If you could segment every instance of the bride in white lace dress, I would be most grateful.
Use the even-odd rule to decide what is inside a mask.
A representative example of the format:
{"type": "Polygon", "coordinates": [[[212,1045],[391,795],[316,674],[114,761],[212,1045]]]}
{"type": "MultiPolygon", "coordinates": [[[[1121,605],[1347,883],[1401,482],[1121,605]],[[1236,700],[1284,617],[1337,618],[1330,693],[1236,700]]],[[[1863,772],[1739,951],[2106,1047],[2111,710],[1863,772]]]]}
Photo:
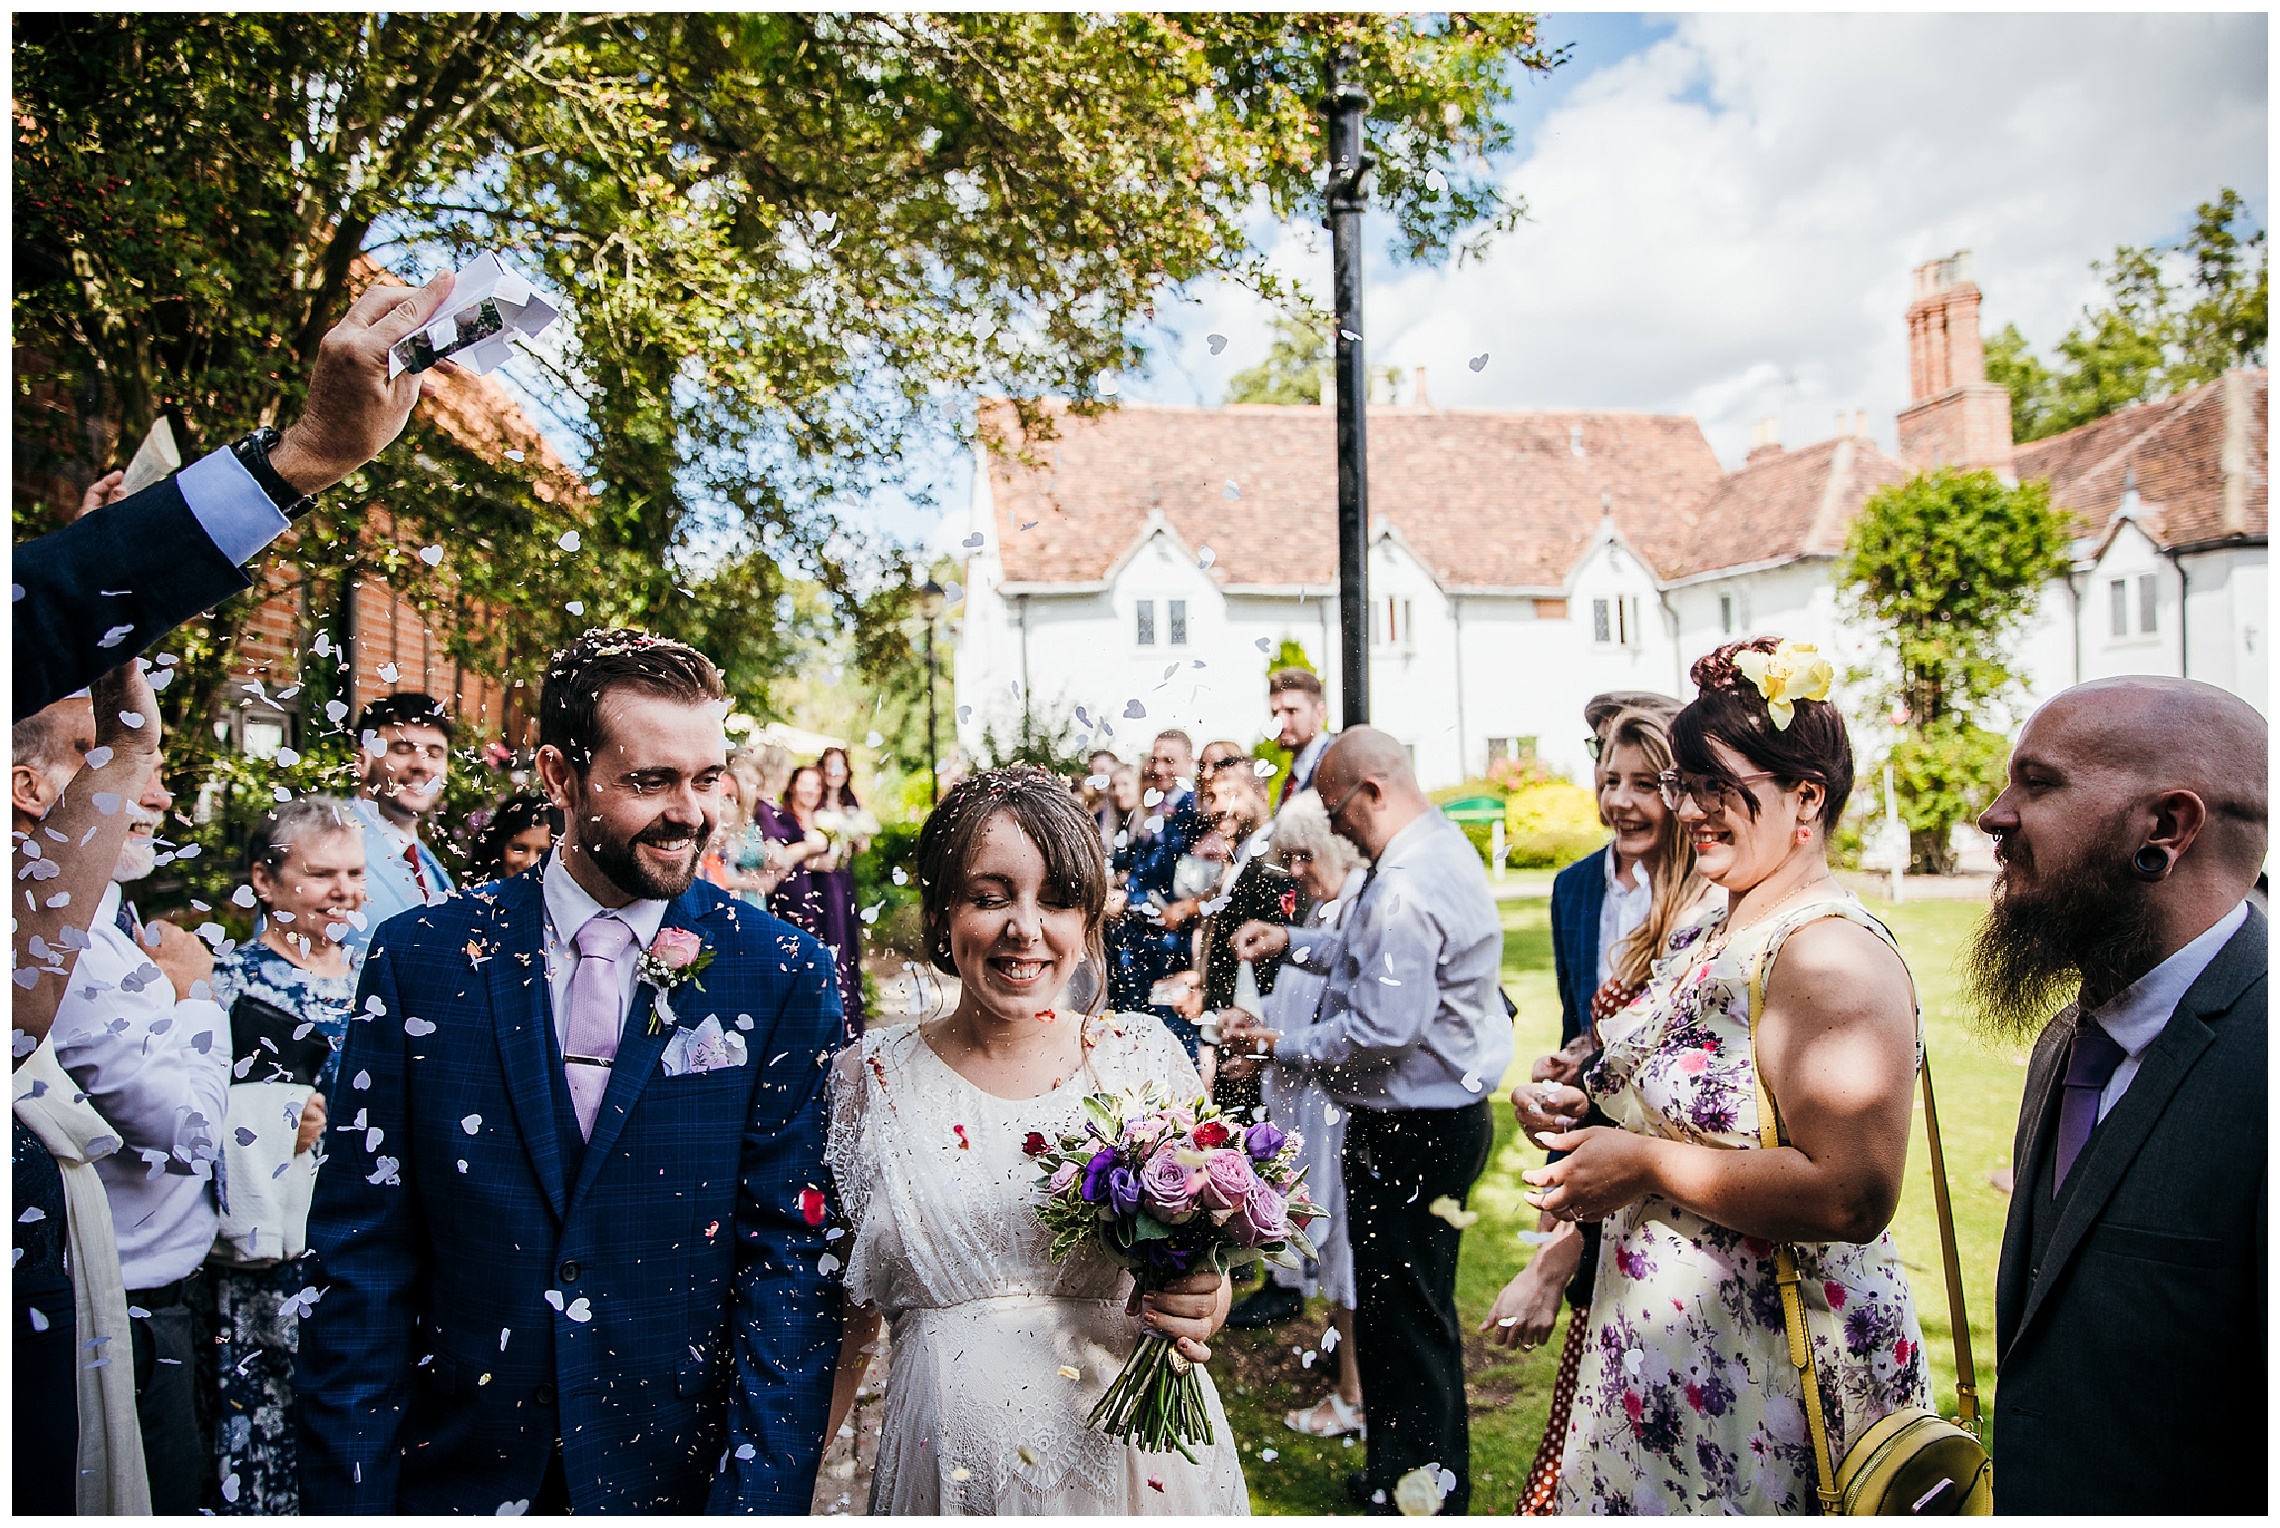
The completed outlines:
{"type": "Polygon", "coordinates": [[[919,859],[926,928],[937,963],[961,977],[959,1006],[941,1021],[873,1030],[835,1062],[829,1161],[851,1237],[842,1240],[849,1316],[834,1396],[833,1432],[846,1412],[883,1313],[892,1326],[892,1365],[870,1503],[872,1514],[1230,1515],[1250,1510],[1234,1441],[1207,1373],[1202,1384],[1216,1439],[1193,1453],[1148,1453],[1089,1429],[1086,1417],[1135,1348],[1144,1320],[1200,1364],[1228,1309],[1228,1281],[1206,1270],[1134,1302],[1130,1276],[1090,1247],[1054,1264],[1035,1211],[1037,1174],[1024,1143],[1082,1129],[1082,1096],[1155,1082],[1177,1096],[1200,1096],[1201,1082],[1179,1043],[1149,1014],[1089,1018],[1066,1006],[1067,985],[1087,960],[1099,961],[1106,876],[1097,828],[1056,777],[1018,767],[969,777],[941,803],[921,834],[919,859]]]}

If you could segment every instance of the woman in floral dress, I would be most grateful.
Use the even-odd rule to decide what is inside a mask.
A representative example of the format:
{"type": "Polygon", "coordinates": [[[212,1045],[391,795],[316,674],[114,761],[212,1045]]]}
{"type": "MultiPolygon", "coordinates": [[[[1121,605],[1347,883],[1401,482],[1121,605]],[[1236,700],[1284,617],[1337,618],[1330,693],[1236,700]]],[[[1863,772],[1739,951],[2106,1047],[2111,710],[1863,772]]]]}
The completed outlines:
{"type": "MultiPolygon", "coordinates": [[[[1556,1503],[1560,1513],[1812,1512],[1817,1509],[1815,1460],[1800,1376],[1790,1361],[1774,1251],[1780,1241],[1794,1248],[1833,1461],[1878,1418],[1926,1400],[1929,1377],[1908,1285],[1887,1227],[1899,1197],[1920,1048],[1912,982],[1889,933],[1832,879],[1826,861],[1826,825],[1840,817],[1853,777],[1843,718],[1824,700],[1829,668],[1812,650],[1764,640],[1722,648],[1694,666],[1699,695],[1671,726],[1675,767],[1663,777],[1666,797],[1693,834],[1701,871],[1731,899],[1675,933],[1643,994],[1601,1024],[1604,1052],[1584,1081],[1590,1098],[1616,1125],[1538,1136],[1568,1158],[1524,1175],[1539,1206],[1575,1220],[1603,1220],[1603,1248],[1556,1503]],[[1762,1060],[1786,1144],[1766,1151],[1758,1140],[1757,1065],[1762,1060]],[[1764,995],[1754,1048],[1750,1020],[1752,976],[1762,965],[1764,995]]],[[[1543,1123],[1581,1111],[1581,1093],[1546,1085],[1543,1123]]]]}

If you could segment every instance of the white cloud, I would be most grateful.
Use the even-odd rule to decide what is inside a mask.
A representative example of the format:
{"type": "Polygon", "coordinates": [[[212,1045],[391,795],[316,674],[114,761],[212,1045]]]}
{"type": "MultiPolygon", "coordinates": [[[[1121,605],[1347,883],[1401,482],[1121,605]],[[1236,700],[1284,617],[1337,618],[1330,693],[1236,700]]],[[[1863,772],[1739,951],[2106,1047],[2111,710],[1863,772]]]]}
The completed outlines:
{"type": "MultiPolygon", "coordinates": [[[[1506,177],[1532,218],[1466,269],[1396,270],[1373,260],[1366,306],[1372,363],[1428,367],[1436,403],[1494,407],[1613,407],[1695,414],[1724,459],[1739,461],[1752,419],[1775,414],[1790,445],[1824,438],[1838,409],[1862,408],[1888,448],[1908,387],[1903,322],[1913,264],[1970,247],[1989,334],[2011,320],[2046,351],[2099,288],[2087,265],[2117,245],[2175,239],[2197,203],[2229,184],[2247,195],[2261,224],[2267,207],[2266,19],[2262,15],[1703,16],[1573,82],[1506,177]],[[1464,362],[1485,350],[1491,361],[1477,376],[1464,362]]],[[[1212,288],[1160,325],[1165,357],[1140,397],[1206,401],[1265,350],[1266,316],[1245,294],[1212,288]],[[1216,329],[1233,342],[1210,358],[1203,337],[1216,329]]],[[[1327,288],[1328,240],[1310,229],[1282,239],[1276,263],[1327,288]]]]}

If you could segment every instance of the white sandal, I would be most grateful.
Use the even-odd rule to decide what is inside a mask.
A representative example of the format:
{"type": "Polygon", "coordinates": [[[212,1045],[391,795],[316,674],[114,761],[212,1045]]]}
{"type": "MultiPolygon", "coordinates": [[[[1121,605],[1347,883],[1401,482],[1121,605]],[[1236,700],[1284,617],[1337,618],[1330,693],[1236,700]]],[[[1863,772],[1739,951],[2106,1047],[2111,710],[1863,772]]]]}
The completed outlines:
{"type": "Polygon", "coordinates": [[[1333,1390],[1322,1402],[1304,1410],[1287,1412],[1283,1420],[1286,1427],[1303,1435],[1322,1438],[1334,1438],[1355,1434],[1366,1441],[1367,1434],[1365,1413],[1362,1408],[1350,1406],[1333,1390]],[[1330,1408],[1330,1420],[1326,1423],[1319,1418],[1324,1404],[1330,1408]]]}

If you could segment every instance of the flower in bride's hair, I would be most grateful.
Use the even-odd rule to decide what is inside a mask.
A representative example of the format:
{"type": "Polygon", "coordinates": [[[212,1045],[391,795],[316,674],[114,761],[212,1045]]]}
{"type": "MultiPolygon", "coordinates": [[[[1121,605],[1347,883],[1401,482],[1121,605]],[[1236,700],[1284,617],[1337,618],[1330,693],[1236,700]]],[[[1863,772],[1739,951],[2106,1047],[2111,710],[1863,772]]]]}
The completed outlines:
{"type": "Polygon", "coordinates": [[[1833,665],[1819,654],[1816,646],[1782,641],[1771,654],[1747,649],[1733,654],[1733,666],[1753,683],[1766,703],[1768,714],[1777,730],[1785,730],[1793,718],[1795,702],[1802,700],[1825,700],[1834,677],[1833,665]]]}

